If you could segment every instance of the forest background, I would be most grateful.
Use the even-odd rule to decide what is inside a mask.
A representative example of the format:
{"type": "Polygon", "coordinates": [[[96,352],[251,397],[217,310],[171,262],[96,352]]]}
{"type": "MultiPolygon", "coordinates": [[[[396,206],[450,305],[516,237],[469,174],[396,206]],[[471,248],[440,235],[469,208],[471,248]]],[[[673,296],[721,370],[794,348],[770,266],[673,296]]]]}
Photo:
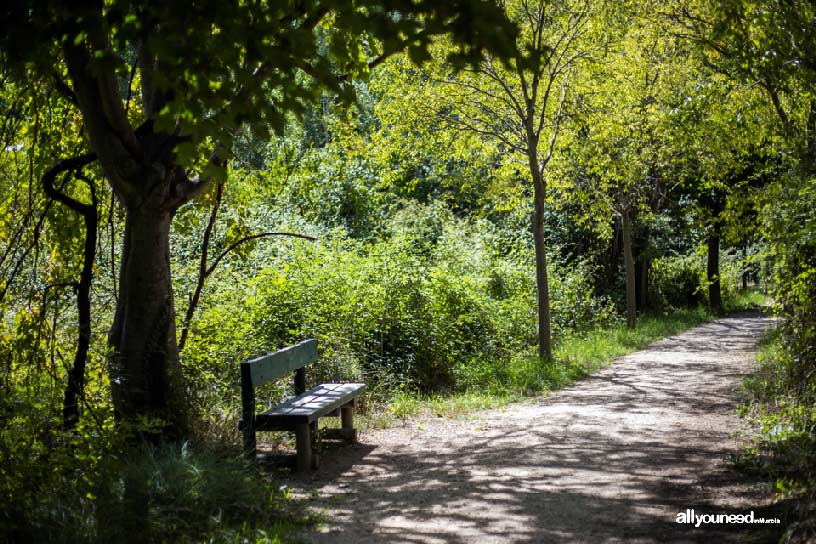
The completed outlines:
{"type": "MultiPolygon", "coordinates": [[[[276,540],[303,521],[291,518],[286,493],[253,473],[241,457],[237,428],[240,406],[238,362],[310,338],[318,338],[321,358],[310,380],[364,381],[372,426],[430,404],[441,410],[474,409],[553,389],[590,372],[617,354],[728,311],[771,303],[780,325],[765,342],[758,370],[746,383],[746,405],[761,433],[738,464],[772,482],[779,496],[798,500],[794,530],[809,530],[814,481],[816,318],[816,40],[814,7],[807,2],[511,2],[454,2],[450,12],[402,5],[381,14],[368,3],[317,2],[277,27],[277,39],[293,37],[274,69],[238,70],[252,60],[246,48],[230,53],[216,47],[252,38],[240,24],[247,6],[225,13],[206,6],[189,13],[142,10],[112,1],[94,15],[8,8],[0,58],[2,205],[0,212],[0,459],[0,527],[13,541],[110,541],[144,525],[153,540],[276,540]],[[126,179],[94,127],[94,115],[104,115],[118,138],[124,133],[166,167],[168,187],[189,192],[164,209],[166,248],[139,254],[131,246],[140,213],[126,179]],[[127,272],[146,255],[167,269],[167,292],[160,334],[168,358],[159,372],[139,366],[149,388],[171,392],[158,404],[133,399],[133,361],[123,323],[140,323],[122,301],[142,297],[127,272]],[[181,34],[139,42],[159,17],[166,26],[209,30],[209,43],[172,48],[181,34]],[[89,84],[105,75],[118,113],[89,84]],[[155,57],[150,65],[137,43],[155,57]]],[[[287,393],[283,381],[265,393],[271,400],[287,393]]],[[[148,330],[138,340],[142,346],[157,342],[148,330]]]]}

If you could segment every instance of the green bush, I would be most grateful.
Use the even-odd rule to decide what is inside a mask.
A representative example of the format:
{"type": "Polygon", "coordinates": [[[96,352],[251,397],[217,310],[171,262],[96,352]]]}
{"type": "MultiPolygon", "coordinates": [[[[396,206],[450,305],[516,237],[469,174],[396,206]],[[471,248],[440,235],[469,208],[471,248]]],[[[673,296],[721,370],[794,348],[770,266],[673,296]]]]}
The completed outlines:
{"type": "Polygon", "coordinates": [[[140,542],[232,542],[239,541],[277,542],[299,521],[285,511],[286,495],[261,478],[244,459],[233,454],[215,454],[210,447],[197,450],[188,445],[141,449],[121,443],[113,429],[112,419],[107,418],[102,429],[84,420],[75,434],[59,431],[55,421],[34,421],[29,410],[13,419],[13,423],[3,427],[0,436],[0,451],[3,455],[0,483],[0,540],[7,542],[93,543],[131,541],[132,531],[138,531],[140,542]],[[38,434],[29,426],[35,423],[45,424],[38,434]]]}
{"type": "MultiPolygon", "coordinates": [[[[474,386],[484,365],[501,366],[535,353],[536,338],[535,281],[532,251],[528,248],[506,255],[497,251],[498,242],[489,225],[456,218],[440,205],[406,204],[396,215],[382,241],[364,241],[347,236],[343,230],[332,231],[315,244],[296,242],[284,249],[274,243],[259,247],[254,259],[265,266],[249,278],[234,270],[230,279],[214,279],[215,289],[194,326],[192,341],[183,356],[198,395],[214,394],[205,404],[228,400],[237,406],[237,362],[311,337],[318,338],[322,360],[310,375],[316,380],[364,379],[375,392],[387,393],[406,387],[426,392],[456,390],[474,386]]],[[[589,266],[580,263],[568,268],[553,259],[549,270],[555,336],[615,320],[611,301],[593,296],[589,266]]]]}
{"type": "Polygon", "coordinates": [[[816,492],[816,393],[816,387],[801,376],[802,361],[789,342],[789,337],[784,327],[779,327],[764,338],[754,371],[744,382],[748,398],[743,410],[750,413],[759,430],[753,441],[737,459],[737,467],[771,482],[780,498],[793,499],[793,516],[788,521],[788,536],[799,535],[793,541],[806,541],[816,535],[816,526],[813,521],[816,492]]]}
{"type": "Polygon", "coordinates": [[[689,307],[699,304],[703,301],[702,284],[701,280],[705,278],[705,263],[701,255],[693,254],[687,255],[681,255],[656,258],[652,261],[649,276],[650,290],[659,306],[672,308],[689,307]]]}
{"type": "MultiPolygon", "coordinates": [[[[703,303],[708,304],[708,285],[704,247],[699,251],[684,255],[676,255],[657,258],[652,261],[649,276],[650,292],[659,308],[676,308],[691,307],[703,303]]],[[[741,288],[741,276],[744,264],[742,260],[735,251],[720,251],[719,271],[721,295],[725,306],[739,295],[741,288]]]]}

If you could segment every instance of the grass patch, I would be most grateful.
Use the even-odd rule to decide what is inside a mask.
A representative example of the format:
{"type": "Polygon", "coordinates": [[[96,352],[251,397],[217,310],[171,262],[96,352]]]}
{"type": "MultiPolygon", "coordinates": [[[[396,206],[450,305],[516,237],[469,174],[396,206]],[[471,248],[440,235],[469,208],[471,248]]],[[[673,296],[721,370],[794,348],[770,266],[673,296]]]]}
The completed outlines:
{"type": "Polygon", "coordinates": [[[451,417],[459,415],[466,415],[473,412],[499,407],[507,403],[509,396],[489,393],[466,392],[450,395],[439,394],[422,396],[403,391],[393,397],[388,404],[389,411],[395,418],[406,418],[425,414],[440,417],[451,417]]]}
{"type": "Polygon", "coordinates": [[[767,482],[769,490],[775,498],[786,503],[792,515],[786,517],[787,526],[784,542],[807,542],[816,537],[816,388],[801,376],[801,366],[784,344],[784,337],[780,329],[773,329],[762,339],[754,372],[743,381],[745,397],[741,410],[758,430],[751,443],[734,459],[735,467],[747,474],[767,482]]]}
{"type": "MultiPolygon", "coordinates": [[[[242,456],[219,455],[205,449],[199,450],[185,444],[160,447],[131,448],[120,456],[111,456],[99,464],[94,472],[76,471],[76,482],[55,480],[49,488],[38,493],[40,499],[15,521],[0,519],[0,541],[3,534],[12,542],[95,543],[100,542],[202,542],[217,543],[250,542],[273,544],[292,541],[297,532],[314,521],[295,511],[287,493],[266,479],[242,456]]],[[[64,465],[53,470],[69,472],[72,467],[64,465]]]]}
{"type": "Polygon", "coordinates": [[[448,394],[423,395],[409,390],[401,390],[391,396],[387,402],[364,417],[364,424],[370,428],[382,428],[399,419],[423,416],[450,417],[462,417],[482,410],[501,407],[524,398],[560,389],[593,372],[608,365],[613,359],[643,348],[659,339],[677,334],[713,318],[712,314],[702,307],[676,310],[669,313],[641,316],[636,330],[629,330],[622,323],[580,334],[568,335],[556,343],[553,362],[543,363],[535,356],[526,354],[518,356],[505,363],[472,363],[458,368],[458,381],[464,385],[464,390],[448,394]]]}
{"type": "Polygon", "coordinates": [[[745,290],[741,290],[730,297],[728,297],[723,301],[725,312],[758,311],[766,308],[769,304],[769,300],[766,294],[761,290],[757,288],[753,288],[745,290]]]}
{"type": "Polygon", "coordinates": [[[690,309],[680,309],[665,313],[642,316],[638,319],[637,328],[633,330],[627,329],[623,323],[613,327],[595,330],[585,334],[568,337],[556,347],[555,355],[556,361],[566,361],[571,365],[580,367],[584,372],[588,373],[608,365],[611,360],[646,347],[657,340],[680,333],[692,327],[711,320],[714,316],[702,306],[690,309]]]}

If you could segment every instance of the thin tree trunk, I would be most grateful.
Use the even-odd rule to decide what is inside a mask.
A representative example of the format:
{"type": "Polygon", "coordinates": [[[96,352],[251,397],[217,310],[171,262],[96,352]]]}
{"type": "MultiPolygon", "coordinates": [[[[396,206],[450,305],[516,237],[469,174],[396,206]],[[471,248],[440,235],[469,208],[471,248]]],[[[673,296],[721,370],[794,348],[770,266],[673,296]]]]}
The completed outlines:
{"type": "Polygon", "coordinates": [[[83,264],[76,287],[78,322],[78,330],[77,345],[73,362],[69,372],[63,402],[63,428],[74,429],[79,419],[78,399],[83,395],[85,380],[85,372],[92,331],[91,326],[91,310],[90,293],[93,277],[93,267],[96,255],[98,217],[96,191],[93,182],[81,173],[83,168],[96,160],[95,154],[86,154],[81,156],[61,160],[46,171],[42,178],[43,190],[50,198],[59,202],[83,217],[85,228],[85,236],[83,252],[83,264]],[[63,173],[67,175],[73,175],[86,183],[90,191],[91,203],[87,204],[72,198],[55,187],[56,178],[63,173]]]}
{"type": "Polygon", "coordinates": [[[207,271],[210,241],[215,227],[223,196],[224,182],[217,183],[215,200],[202,240],[202,251],[199,260],[199,269],[195,288],[190,300],[183,320],[182,329],[178,345],[179,352],[184,349],[188,337],[190,324],[191,324],[203,290],[204,284],[208,275],[207,271]]]}
{"type": "Polygon", "coordinates": [[[607,253],[606,280],[606,287],[610,289],[614,287],[619,276],[619,265],[622,249],[621,230],[615,221],[612,226],[613,231],[613,235],[610,241],[609,249],[607,253]]]}
{"type": "Polygon", "coordinates": [[[707,267],[707,274],[709,301],[711,310],[716,314],[721,314],[723,309],[722,305],[721,290],[719,267],[719,250],[720,238],[719,227],[713,224],[709,229],[707,241],[708,250],[707,267]]]}
{"type": "MultiPolygon", "coordinates": [[[[109,346],[112,350],[110,370],[113,401],[116,415],[120,420],[134,422],[146,417],[161,420],[156,433],[164,438],[179,438],[188,430],[187,407],[176,341],[175,316],[170,271],[170,250],[169,235],[173,212],[158,206],[149,206],[145,203],[136,210],[127,210],[120,275],[120,290],[113,327],[109,336],[109,346]]],[[[155,434],[139,432],[147,438],[153,438],[155,434]]]]}
{"type": "Polygon", "coordinates": [[[803,153],[803,160],[800,162],[806,176],[812,176],[816,171],[816,96],[812,96],[810,100],[808,116],[806,121],[805,142],[806,146],[803,153]]]}
{"type": "Polygon", "coordinates": [[[90,292],[93,275],[93,265],[95,261],[96,252],[98,219],[95,205],[84,214],[85,232],[85,237],[83,257],[83,266],[77,288],[78,332],[77,347],[72,367],[68,375],[68,382],[65,392],[63,407],[63,424],[66,429],[74,429],[79,419],[78,398],[82,396],[85,382],[85,371],[92,330],[91,325],[91,309],[90,292]]]}
{"type": "Polygon", "coordinates": [[[545,196],[546,189],[539,169],[534,158],[530,158],[534,189],[533,234],[535,253],[538,321],[539,343],[538,349],[540,358],[547,361],[552,359],[551,321],[547,265],[546,240],[544,234],[544,218],[545,196]]]}
{"type": "Polygon", "coordinates": [[[636,306],[636,289],[635,266],[632,249],[632,229],[630,212],[627,208],[621,215],[622,219],[623,246],[625,269],[626,311],[627,327],[633,330],[636,326],[637,315],[636,306]]]}

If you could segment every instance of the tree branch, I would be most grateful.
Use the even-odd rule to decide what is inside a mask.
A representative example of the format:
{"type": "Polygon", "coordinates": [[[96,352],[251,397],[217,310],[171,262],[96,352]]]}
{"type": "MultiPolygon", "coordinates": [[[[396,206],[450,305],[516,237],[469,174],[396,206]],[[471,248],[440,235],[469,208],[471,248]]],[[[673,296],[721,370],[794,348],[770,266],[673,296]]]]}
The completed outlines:
{"type": "Polygon", "coordinates": [[[202,250],[199,262],[199,266],[196,286],[189,302],[182,325],[182,329],[178,346],[179,352],[184,349],[188,337],[189,327],[200,299],[204,284],[209,275],[207,271],[207,265],[210,242],[222,201],[223,193],[224,183],[223,181],[217,184],[216,191],[215,202],[211,211],[207,225],[205,229],[202,241],[202,250]]]}
{"type": "MultiPolygon", "coordinates": [[[[61,160],[45,172],[41,180],[45,192],[48,197],[58,201],[77,213],[84,215],[90,209],[96,209],[92,204],[86,204],[72,198],[56,189],[54,185],[54,181],[59,174],[66,172],[79,170],[96,160],[96,153],[89,153],[80,156],[61,160]]],[[[92,187],[92,183],[88,180],[87,183],[92,187]]],[[[95,196],[92,189],[92,195],[95,201],[95,196]]]]}
{"type": "Polygon", "coordinates": [[[285,232],[266,232],[257,234],[246,236],[233,243],[220,254],[206,271],[207,276],[212,274],[222,259],[228,255],[232,251],[241,245],[249,241],[266,237],[275,236],[283,236],[299,238],[311,241],[316,241],[318,238],[311,236],[297,233],[285,232]]]}

